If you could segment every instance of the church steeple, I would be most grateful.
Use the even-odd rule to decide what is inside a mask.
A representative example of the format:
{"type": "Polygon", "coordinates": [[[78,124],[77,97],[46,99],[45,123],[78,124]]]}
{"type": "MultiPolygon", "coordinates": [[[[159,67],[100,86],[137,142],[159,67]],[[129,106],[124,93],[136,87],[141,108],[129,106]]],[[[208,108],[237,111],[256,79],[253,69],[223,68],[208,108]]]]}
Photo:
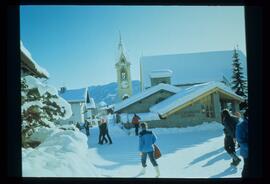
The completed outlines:
{"type": "Polygon", "coordinates": [[[123,100],[131,96],[132,94],[132,86],[130,72],[130,64],[127,60],[125,56],[123,47],[121,35],[120,30],[119,33],[119,41],[118,46],[119,56],[118,61],[115,65],[117,73],[118,92],[118,94],[119,100],[123,100]]]}
{"type": "Polygon", "coordinates": [[[121,32],[119,30],[119,36],[120,40],[119,38],[118,50],[121,52],[119,53],[123,53],[123,48],[121,36],[121,32]]]}

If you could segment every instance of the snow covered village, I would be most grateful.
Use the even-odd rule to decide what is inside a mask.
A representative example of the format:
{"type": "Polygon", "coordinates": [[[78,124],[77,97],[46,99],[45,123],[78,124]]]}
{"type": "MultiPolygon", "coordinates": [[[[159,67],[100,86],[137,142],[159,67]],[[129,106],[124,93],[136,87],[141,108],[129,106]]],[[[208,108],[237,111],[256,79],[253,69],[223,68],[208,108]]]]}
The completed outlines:
{"type": "MultiPolygon", "coordinates": [[[[23,177],[75,177],[114,178],[240,178],[244,169],[244,159],[240,150],[244,148],[234,135],[229,146],[226,140],[228,133],[224,117],[224,109],[228,111],[231,117],[238,118],[233,131],[245,118],[245,111],[248,107],[247,75],[246,56],[236,45],[232,45],[230,50],[220,50],[210,51],[169,53],[163,52],[153,55],[141,55],[138,60],[132,61],[129,56],[131,52],[128,44],[124,44],[125,37],[119,32],[114,48],[117,58],[112,65],[107,66],[114,77],[106,84],[82,86],[78,88],[70,88],[64,85],[58,87],[51,85],[50,81],[54,75],[37,61],[34,53],[24,45],[24,40],[20,40],[21,62],[21,76],[22,158],[22,171],[23,177]],[[158,146],[161,154],[160,158],[156,157],[153,145],[158,146]],[[139,80],[133,80],[134,73],[139,76],[139,80]],[[228,149],[234,150],[229,153],[228,149]]],[[[89,72],[88,85],[94,76],[89,72]]],[[[86,77],[78,75],[82,81],[86,77]]],[[[98,67],[92,64],[93,68],[98,67]]]]}

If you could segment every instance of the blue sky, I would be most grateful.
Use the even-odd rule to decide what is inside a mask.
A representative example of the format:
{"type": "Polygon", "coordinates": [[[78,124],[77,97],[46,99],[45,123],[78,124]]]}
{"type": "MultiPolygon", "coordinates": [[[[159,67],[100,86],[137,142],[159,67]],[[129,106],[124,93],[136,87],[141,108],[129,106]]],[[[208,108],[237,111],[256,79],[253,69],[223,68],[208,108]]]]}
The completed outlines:
{"type": "Polygon", "coordinates": [[[47,82],[58,88],[63,85],[70,89],[79,88],[94,85],[101,85],[116,81],[116,75],[115,64],[118,58],[118,53],[119,31],[121,32],[123,44],[127,55],[127,58],[131,64],[131,76],[132,80],[139,80],[139,60],[141,56],[168,54],[186,53],[221,50],[228,50],[232,49],[237,45],[242,52],[246,54],[244,13],[244,7],[204,6],[201,7],[191,6],[90,6],[21,6],[20,11],[20,35],[24,45],[31,53],[32,56],[39,65],[45,68],[50,74],[50,78],[47,82]]]}

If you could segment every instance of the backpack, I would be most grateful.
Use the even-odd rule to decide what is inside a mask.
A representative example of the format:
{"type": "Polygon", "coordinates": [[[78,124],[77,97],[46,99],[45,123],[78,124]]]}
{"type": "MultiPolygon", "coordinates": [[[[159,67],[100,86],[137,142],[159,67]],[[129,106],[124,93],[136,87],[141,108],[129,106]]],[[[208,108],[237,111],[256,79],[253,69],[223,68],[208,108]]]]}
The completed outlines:
{"type": "Polygon", "coordinates": [[[155,159],[157,159],[161,157],[161,153],[159,147],[155,144],[153,144],[154,148],[154,155],[155,159]]]}

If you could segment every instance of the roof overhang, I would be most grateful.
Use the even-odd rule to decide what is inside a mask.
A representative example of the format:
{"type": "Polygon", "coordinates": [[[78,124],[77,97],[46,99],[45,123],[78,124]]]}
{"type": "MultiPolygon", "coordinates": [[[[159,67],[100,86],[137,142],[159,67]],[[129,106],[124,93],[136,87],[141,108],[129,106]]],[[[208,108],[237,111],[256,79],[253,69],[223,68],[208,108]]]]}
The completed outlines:
{"type": "Polygon", "coordinates": [[[159,84],[148,89],[144,91],[139,93],[139,94],[134,95],[128,98],[123,101],[122,101],[117,104],[115,104],[114,109],[115,107],[114,112],[118,112],[124,108],[125,108],[143,99],[148,97],[149,96],[158,92],[159,91],[163,90],[174,93],[174,94],[178,92],[179,90],[180,89],[176,87],[168,84],[159,83],[161,84],[159,84]]]}
{"type": "Polygon", "coordinates": [[[215,93],[220,93],[222,99],[223,98],[224,98],[232,100],[239,101],[239,103],[244,101],[243,98],[239,97],[238,95],[234,95],[225,91],[225,90],[220,89],[219,87],[216,87],[194,98],[193,99],[186,102],[166,112],[162,113],[160,113],[161,117],[166,117],[170,115],[191,105],[207,96],[212,94],[215,93]]]}
{"type": "Polygon", "coordinates": [[[27,57],[25,53],[21,51],[20,53],[21,55],[21,67],[26,69],[28,71],[34,76],[41,78],[45,78],[48,79],[48,76],[43,73],[39,72],[35,67],[35,66],[29,57],[27,57]]]}

